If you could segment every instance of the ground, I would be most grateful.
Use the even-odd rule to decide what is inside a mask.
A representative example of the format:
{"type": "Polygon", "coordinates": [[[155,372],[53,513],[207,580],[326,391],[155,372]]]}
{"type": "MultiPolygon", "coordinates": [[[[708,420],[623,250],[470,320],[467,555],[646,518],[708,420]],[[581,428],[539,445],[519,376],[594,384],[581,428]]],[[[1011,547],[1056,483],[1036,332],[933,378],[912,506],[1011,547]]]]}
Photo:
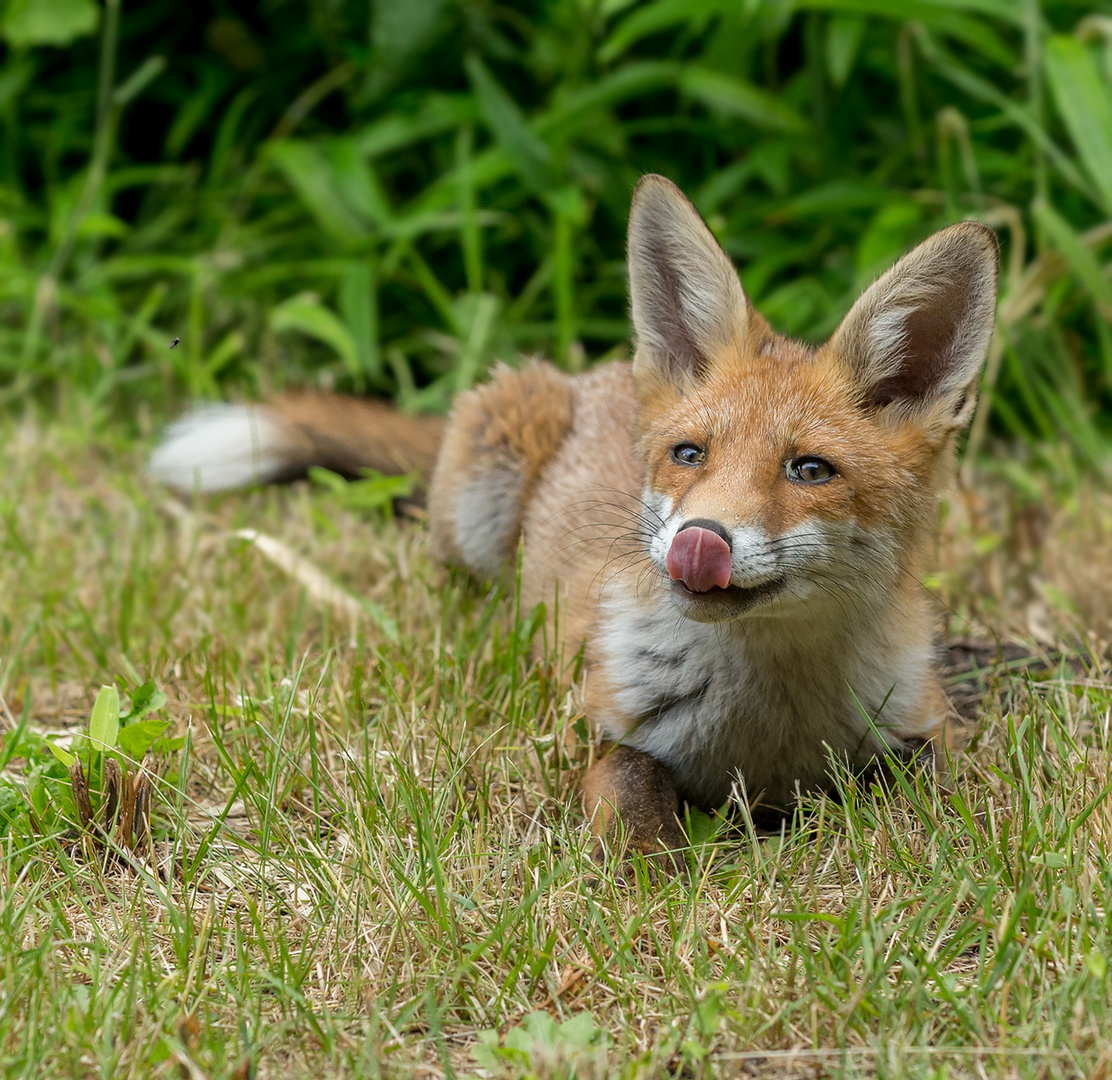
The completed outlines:
{"type": "Polygon", "coordinates": [[[883,790],[843,778],[840,798],[812,800],[776,835],[695,816],[689,877],[594,865],[574,788],[590,752],[585,719],[549,663],[528,660],[539,622],[512,601],[450,577],[429,560],[421,523],[358,516],[338,492],[304,484],[183,502],[143,477],[144,448],[61,422],[7,424],[0,490],[0,724],[51,733],[85,728],[99,686],[116,681],[124,695],[149,678],[169,697],[161,712],[185,746],[147,759],[155,778],[154,847],[127,864],[27,814],[28,760],[8,759],[2,779],[10,793],[0,874],[0,1055],[9,1074],[88,1076],[968,1076],[1107,1077],[1112,1070],[1112,839],[1109,642],[1111,498],[1094,485],[1062,493],[1035,477],[1020,491],[987,459],[950,503],[932,579],[955,699],[976,731],[947,791],[913,768],[883,790]]]}

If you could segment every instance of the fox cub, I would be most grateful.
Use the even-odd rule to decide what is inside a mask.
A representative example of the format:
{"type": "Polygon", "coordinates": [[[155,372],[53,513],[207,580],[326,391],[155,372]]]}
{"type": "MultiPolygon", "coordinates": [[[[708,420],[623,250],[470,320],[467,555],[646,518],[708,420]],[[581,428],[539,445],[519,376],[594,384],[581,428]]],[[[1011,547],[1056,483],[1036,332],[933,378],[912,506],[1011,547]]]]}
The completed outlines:
{"type": "Polygon", "coordinates": [[[449,421],[404,417],[383,404],[321,394],[292,394],[261,405],[204,407],[177,421],[152,459],[152,472],[180,489],[208,491],[296,475],[315,463],[352,473],[361,466],[426,471],[431,548],[439,559],[490,579],[521,556],[524,602],[560,601],[559,629],[570,656],[585,642],[583,701],[600,741],[608,747],[582,778],[582,797],[594,831],[647,853],[683,846],[681,801],[712,809],[726,803],[738,784],[752,804],[785,809],[800,792],[825,787],[832,754],[857,769],[888,753],[943,752],[955,741],[956,721],[933,667],[932,613],[919,583],[931,545],[939,497],[952,477],[955,437],[971,420],[979,375],[993,330],[998,250],[992,231],[969,221],[935,233],[867,289],[829,340],[817,348],[777,335],[749,304],[734,268],[690,202],[671,182],[652,174],[641,179],[633,199],[627,243],[635,358],[573,377],[543,362],[495,369],[488,382],[459,396],[449,421]]]}

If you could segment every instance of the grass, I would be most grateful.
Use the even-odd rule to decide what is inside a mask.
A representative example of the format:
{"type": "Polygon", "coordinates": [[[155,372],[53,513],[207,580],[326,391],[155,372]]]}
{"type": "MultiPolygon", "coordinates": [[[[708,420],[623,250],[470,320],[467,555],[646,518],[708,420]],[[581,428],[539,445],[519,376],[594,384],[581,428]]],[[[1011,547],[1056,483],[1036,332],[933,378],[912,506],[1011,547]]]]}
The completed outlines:
{"type": "MultiPolygon", "coordinates": [[[[143,479],[140,449],[29,424],[3,433],[10,452],[0,488],[0,688],[12,716],[44,732],[85,727],[99,685],[116,681],[125,695],[149,677],[169,696],[163,714],[187,746],[153,761],[155,850],[134,868],[103,865],[60,832],[35,832],[25,812],[8,813],[0,871],[0,1055],[6,1075],[243,1077],[248,1076],[1102,1076],[1112,1056],[1112,823],[1109,716],[1112,686],[1098,629],[1107,604],[1109,497],[1099,493],[1031,508],[999,479],[953,501],[936,589],[952,634],[984,640],[986,624],[1018,643],[1025,664],[953,680],[977,688],[977,736],[949,795],[911,771],[890,791],[860,790],[847,777],[843,799],[809,802],[782,834],[761,837],[698,817],[689,881],[593,867],[574,788],[589,751],[577,703],[527,651],[535,622],[513,617],[513,602],[447,579],[426,557],[423,531],[412,523],[360,519],[340,492],[304,484],[183,505],[143,479]],[[326,570],[333,592],[305,572],[306,562],[326,570]],[[269,548],[236,536],[247,527],[271,539],[269,548]]],[[[18,792],[27,772],[16,758],[2,780],[18,792]]]]}
{"type": "Polygon", "coordinates": [[[794,5],[555,0],[530,6],[419,1],[371,6],[319,0],[189,12],[176,3],[52,0],[50,20],[13,1],[0,20],[0,761],[0,1065],[6,1075],[246,1077],[253,1076],[1107,1076],[1112,1070],[1109,758],[1112,498],[1106,492],[1112,371],[1110,34],[1107,16],[1072,0],[798,0],[794,5]],[[956,657],[997,664],[950,673],[952,692],[976,717],[976,738],[948,794],[911,772],[886,793],[842,781],[842,799],[809,802],[780,836],[695,818],[689,880],[593,867],[574,789],[590,753],[586,721],[547,661],[529,660],[536,621],[430,565],[420,528],[368,512],[378,493],[321,482],[184,505],[142,479],[143,450],[183,397],[256,395],[291,382],[388,393],[412,409],[442,410],[496,358],[539,349],[570,369],[623,350],[627,334],[622,248],[632,182],[656,169],[685,187],[739,266],[749,294],[781,331],[823,337],[874,273],[934,228],[973,213],[997,228],[1004,250],[998,329],[960,493],[950,505],[931,588],[956,657]],[[150,679],[168,696],[158,713],[184,745],[149,757],[155,846],[127,858],[65,822],[67,775],[40,736],[86,731],[101,685],[115,685],[126,703],[150,679]]]}

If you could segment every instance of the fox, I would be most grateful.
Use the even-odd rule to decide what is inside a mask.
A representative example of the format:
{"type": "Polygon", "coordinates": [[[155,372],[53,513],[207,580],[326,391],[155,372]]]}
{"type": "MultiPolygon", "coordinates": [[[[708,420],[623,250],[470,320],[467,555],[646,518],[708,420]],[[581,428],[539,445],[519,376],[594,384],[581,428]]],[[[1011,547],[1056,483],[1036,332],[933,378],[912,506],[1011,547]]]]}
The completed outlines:
{"type": "Polygon", "coordinates": [[[391,472],[415,469],[427,478],[428,543],[435,558],[485,581],[517,568],[524,607],[545,602],[564,654],[580,656],[578,693],[598,746],[579,783],[583,809],[597,844],[653,856],[685,849],[684,807],[716,811],[741,798],[753,807],[789,814],[802,795],[831,789],[833,762],[864,772],[894,757],[924,756],[941,768],[963,745],[964,729],[936,672],[935,608],[921,583],[938,530],[939,505],[954,479],[957,441],[973,416],[981,372],[994,328],[999,251],[993,230],[970,220],[936,231],[867,287],[827,341],[815,346],[776,333],[749,302],[732,262],[686,195],[664,176],[645,175],[635,187],[628,225],[628,274],[633,356],[573,375],[539,359],[493,369],[487,381],[458,395],[449,418],[404,416],[385,403],[307,391],[281,395],[259,405],[203,406],[173,423],[150,461],[152,474],[185,492],[205,492],[297,476],[316,464],[352,474],[364,466],[391,472]]]}

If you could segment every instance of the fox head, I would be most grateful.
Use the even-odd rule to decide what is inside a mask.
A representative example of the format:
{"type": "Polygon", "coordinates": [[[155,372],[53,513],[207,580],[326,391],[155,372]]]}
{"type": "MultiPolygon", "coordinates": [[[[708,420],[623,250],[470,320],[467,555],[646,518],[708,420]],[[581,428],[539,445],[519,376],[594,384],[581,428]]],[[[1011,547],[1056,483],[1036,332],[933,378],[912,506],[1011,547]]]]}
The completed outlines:
{"type": "Polygon", "coordinates": [[[633,369],[640,402],[639,450],[644,472],[645,529],[651,561],[670,579],[673,598],[684,615],[703,622],[795,613],[809,617],[887,594],[898,575],[915,575],[935,522],[937,501],[952,471],[955,436],[969,423],[994,321],[998,249],[992,230],[969,221],[933,234],[868,288],[827,343],[815,348],[775,334],[749,304],[732,264],[690,202],[669,180],[646,175],[635,190],[629,226],[629,277],[636,350],[633,369]]]}

